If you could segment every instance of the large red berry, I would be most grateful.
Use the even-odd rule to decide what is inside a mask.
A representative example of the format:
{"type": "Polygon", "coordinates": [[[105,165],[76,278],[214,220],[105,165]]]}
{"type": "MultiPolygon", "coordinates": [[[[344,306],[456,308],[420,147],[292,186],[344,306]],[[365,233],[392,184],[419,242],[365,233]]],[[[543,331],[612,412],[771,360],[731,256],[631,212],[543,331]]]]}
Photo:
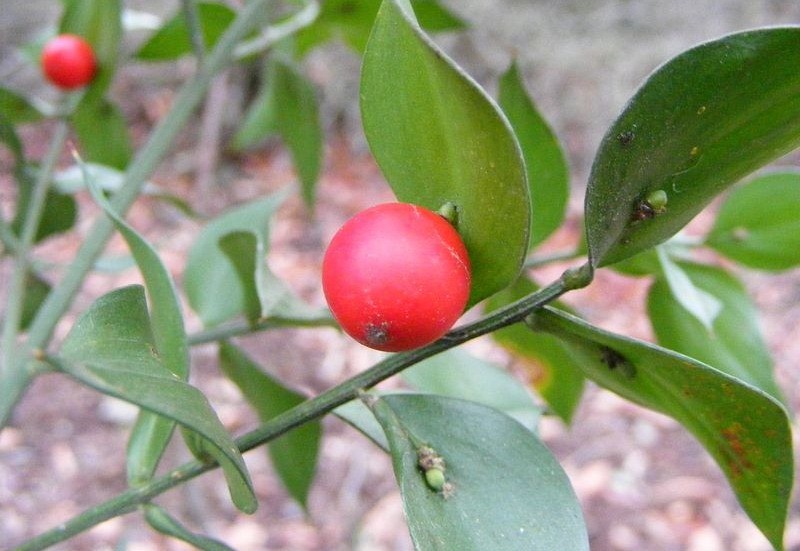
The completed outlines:
{"type": "Polygon", "coordinates": [[[464,311],[470,292],[470,265],[466,249],[457,231],[444,217],[422,207],[401,203],[388,203],[369,208],[347,221],[332,239],[324,258],[322,272],[323,290],[333,314],[345,331],[364,345],[383,351],[400,351],[414,349],[433,342],[448,331],[464,311]]]}
{"type": "Polygon", "coordinates": [[[48,41],[42,50],[41,61],[44,74],[51,83],[60,88],[68,90],[79,88],[90,83],[96,71],[96,59],[92,48],[89,43],[79,36],[70,34],[62,34],[48,41]]]}

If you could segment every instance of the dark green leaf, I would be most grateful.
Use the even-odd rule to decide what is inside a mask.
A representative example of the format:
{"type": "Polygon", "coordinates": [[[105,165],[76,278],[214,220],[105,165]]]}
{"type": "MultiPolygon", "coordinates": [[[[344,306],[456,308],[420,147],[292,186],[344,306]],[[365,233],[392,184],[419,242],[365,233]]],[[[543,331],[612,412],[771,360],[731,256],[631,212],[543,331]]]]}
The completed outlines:
{"type": "Polygon", "coordinates": [[[244,149],[257,144],[273,134],[278,133],[290,151],[302,185],[302,193],[307,205],[312,207],[314,200],[314,192],[321,166],[323,155],[323,138],[319,118],[316,92],[313,86],[289,61],[274,57],[270,61],[265,72],[263,87],[248,109],[242,124],[234,138],[233,146],[237,149],[244,149]]]}
{"type": "Polygon", "coordinates": [[[775,547],[783,549],[781,544],[794,471],[790,429],[786,412],[780,404],[768,395],[724,373],[686,356],[643,342],[612,334],[590,325],[575,317],[549,308],[537,312],[533,322],[536,327],[555,335],[572,349],[586,375],[602,386],[634,402],[673,417],[694,434],[722,468],[745,511],[775,547]]]}
{"type": "MultiPolygon", "coordinates": [[[[319,44],[332,39],[340,39],[359,53],[364,52],[372,26],[382,0],[325,0],[322,4],[320,13],[314,23],[297,33],[297,46],[300,53],[304,54],[319,44]]],[[[444,8],[436,0],[411,0],[422,27],[433,32],[463,29],[467,25],[460,19],[444,8]]]]}
{"type": "Polygon", "coordinates": [[[782,401],[782,394],[774,379],[772,361],[757,322],[757,312],[740,282],[731,274],[719,268],[681,262],[680,266],[695,287],[718,301],[721,308],[710,329],[705,327],[680,304],[664,280],[658,279],[651,288],[648,297],[648,312],[658,340],[662,345],[692,357],[748,383],[782,401]]]}
{"type": "Polygon", "coordinates": [[[230,547],[218,540],[194,533],[185,528],[183,525],[159,506],[148,502],[143,508],[148,524],[160,533],[176,538],[204,551],[235,551],[230,547]]]}
{"type": "Polygon", "coordinates": [[[407,3],[402,0],[386,0],[380,8],[364,57],[361,86],[361,107],[365,132],[371,149],[386,178],[400,201],[413,203],[435,210],[450,202],[457,207],[459,231],[467,247],[472,266],[471,306],[513,282],[519,273],[528,249],[530,221],[530,202],[524,164],[518,144],[505,119],[484,91],[468,77],[421,31],[407,3]]]}
{"type": "Polygon", "coordinates": [[[87,40],[92,46],[98,65],[98,70],[82,102],[91,103],[98,103],[112,81],[116,69],[120,46],[123,36],[121,20],[122,6],[121,0],[64,0],[65,9],[59,25],[59,32],[77,34],[87,40]]]}
{"type": "Polygon", "coordinates": [[[51,289],[51,287],[48,282],[32,273],[28,273],[25,288],[25,292],[22,313],[20,321],[20,329],[25,330],[32,321],[42,303],[44,302],[51,289]]]}
{"type": "Polygon", "coordinates": [[[79,381],[104,393],[132,403],[159,415],[169,418],[199,434],[206,440],[215,460],[220,464],[226,477],[233,501],[240,510],[247,512],[255,511],[257,504],[246,467],[238,449],[202,393],[173,374],[164,366],[156,350],[146,306],[144,291],[141,286],[131,286],[119,289],[101,297],[78,319],[63,343],[61,368],[79,381]]]}
{"type": "Polygon", "coordinates": [[[71,121],[78,138],[81,154],[87,161],[104,165],[119,169],[125,169],[132,156],[133,150],[128,132],[128,123],[122,113],[117,106],[103,99],[92,101],[85,99],[72,114],[71,121]]]}
{"type": "Polygon", "coordinates": [[[800,27],[761,29],[734,34],[696,47],[676,57],[658,69],[639,90],[605,136],[595,159],[586,195],[586,222],[592,265],[599,266],[611,264],[665,240],[677,232],[721,191],[744,176],[800,145],[800,59],[800,27]],[[660,190],[666,194],[667,202],[661,213],[654,212],[645,204],[649,195],[660,190]]]}
{"type": "Polygon", "coordinates": [[[234,266],[219,246],[219,239],[229,233],[237,231],[255,232],[264,244],[268,243],[268,225],[269,219],[287,197],[288,189],[275,194],[233,209],[210,222],[201,232],[190,250],[184,275],[184,288],[190,305],[199,315],[206,326],[213,326],[247,311],[245,290],[234,266]]]}
{"type": "Polygon", "coordinates": [[[706,243],[729,258],[752,268],[777,271],[789,269],[800,264],[800,172],[786,172],[764,175],[733,191],[720,209],[714,226],[707,238],[706,243]]]}
{"type": "Polygon", "coordinates": [[[546,447],[533,434],[511,418],[489,407],[461,400],[430,395],[394,395],[375,399],[372,410],[383,427],[390,444],[396,476],[399,482],[409,527],[416,549],[468,550],[589,550],[588,540],[579,504],[564,472],[546,447]],[[425,447],[444,460],[444,477],[446,486],[440,492],[431,487],[420,467],[418,454],[425,447]]]}
{"type": "MultiPolygon", "coordinates": [[[[92,178],[85,165],[79,159],[79,164],[83,170],[84,179],[94,199],[101,207],[125,240],[141,272],[150,301],[151,323],[155,347],[163,366],[181,380],[188,380],[189,366],[189,352],[181,308],[172,278],[155,250],[130,226],[116,213],[92,178]]],[[[129,442],[127,460],[129,482],[133,484],[144,482],[152,478],[161,457],[171,437],[175,424],[173,420],[142,410],[133,429],[129,442]]]]}
{"type": "MultiPolygon", "coordinates": [[[[181,11],[158,30],[139,50],[135,55],[139,59],[147,61],[163,61],[172,60],[193,52],[189,31],[184,12],[181,11]]],[[[197,8],[199,21],[204,44],[207,50],[213,47],[222,34],[234,19],[236,14],[231,8],[221,3],[211,2],[197,2],[197,8]]]]}
{"type": "Polygon", "coordinates": [[[461,348],[455,348],[427,359],[404,371],[402,375],[403,379],[415,389],[423,392],[467,400],[492,407],[514,418],[529,430],[536,431],[541,411],[533,400],[531,395],[519,381],[493,364],[472,355],[461,348]]]}
{"type": "MultiPolygon", "coordinates": [[[[305,401],[305,397],[287,388],[266,373],[238,348],[226,342],[220,342],[220,366],[228,377],[236,384],[264,422],[280,414],[305,401]]],[[[308,494],[315,472],[322,431],[320,423],[315,421],[306,423],[268,444],[268,449],[273,465],[290,494],[306,508],[308,494]]]]}
{"type": "Polygon", "coordinates": [[[235,269],[244,294],[243,300],[245,317],[252,323],[262,319],[270,318],[297,321],[313,321],[318,322],[328,320],[333,321],[327,309],[314,308],[303,301],[288,289],[284,283],[270,271],[264,260],[264,245],[257,233],[245,231],[236,231],[224,235],[219,242],[220,249],[224,252],[235,269]]]}
{"type": "Polygon", "coordinates": [[[569,192],[569,179],[567,163],[564,154],[554,133],[538,111],[526,91],[517,64],[513,63],[499,81],[499,102],[511,125],[518,139],[524,156],[533,210],[531,221],[531,247],[543,241],[562,224],[565,216],[569,192]]]}
{"type": "MultiPolygon", "coordinates": [[[[492,335],[498,342],[522,362],[522,366],[529,375],[533,386],[557,415],[566,422],[570,422],[583,393],[584,379],[581,369],[564,345],[553,336],[541,333],[535,333],[523,324],[516,324],[496,331],[492,335]]],[[[514,285],[491,297],[486,304],[486,311],[490,312],[524,297],[538,290],[538,286],[525,277],[521,277],[514,285]]],[[[560,309],[566,306],[559,304],[560,309]]]]}
{"type": "MultiPolygon", "coordinates": [[[[75,199],[69,195],[65,195],[53,190],[49,190],[46,196],[44,207],[38,229],[34,240],[38,243],[51,236],[69,231],[74,225],[77,219],[77,205],[75,199]]],[[[18,188],[18,199],[16,216],[11,225],[13,231],[19,235],[24,224],[33,187],[33,182],[26,175],[21,175],[22,179],[18,188]]]]}
{"type": "Polygon", "coordinates": [[[23,96],[6,88],[0,87],[0,117],[4,118],[13,124],[19,124],[35,122],[42,118],[42,114],[23,96]]]}

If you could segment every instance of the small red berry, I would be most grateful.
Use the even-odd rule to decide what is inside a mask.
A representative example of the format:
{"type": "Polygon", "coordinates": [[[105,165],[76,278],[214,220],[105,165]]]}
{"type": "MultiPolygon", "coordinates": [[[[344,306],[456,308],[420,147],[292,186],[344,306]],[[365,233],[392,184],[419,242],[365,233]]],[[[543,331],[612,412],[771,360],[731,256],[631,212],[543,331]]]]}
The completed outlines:
{"type": "Polygon", "coordinates": [[[41,63],[45,77],[54,85],[65,90],[80,88],[90,83],[96,72],[96,59],[91,45],[79,36],[70,34],[62,34],[48,41],[42,50],[41,63]]]}
{"type": "Polygon", "coordinates": [[[469,298],[471,274],[467,251],[457,231],[445,218],[425,208],[405,203],[388,203],[369,208],[347,221],[334,236],[324,257],[322,271],[323,290],[334,316],[346,332],[362,344],[375,349],[393,352],[414,349],[430,343],[444,335],[462,314],[469,298]]]}

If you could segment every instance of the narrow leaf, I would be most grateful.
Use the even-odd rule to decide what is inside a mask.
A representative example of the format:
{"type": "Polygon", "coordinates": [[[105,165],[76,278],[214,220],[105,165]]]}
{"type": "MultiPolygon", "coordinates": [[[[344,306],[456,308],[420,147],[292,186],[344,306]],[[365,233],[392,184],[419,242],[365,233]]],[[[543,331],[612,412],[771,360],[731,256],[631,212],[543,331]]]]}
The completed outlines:
{"type": "MultiPolygon", "coordinates": [[[[518,359],[530,377],[532,385],[557,415],[569,424],[582,396],[584,387],[584,377],[579,366],[566,347],[555,337],[542,333],[533,332],[523,324],[517,324],[500,329],[492,334],[493,338],[518,359]]],[[[490,312],[524,297],[536,291],[539,287],[526,277],[521,277],[514,285],[491,297],[486,304],[486,311],[490,312]]],[[[559,308],[568,308],[564,305],[558,304],[559,308]]]]}
{"type": "MultiPolygon", "coordinates": [[[[287,388],[266,373],[238,348],[226,342],[220,342],[220,365],[225,374],[237,385],[247,400],[254,408],[264,423],[279,414],[305,401],[305,397],[287,388]]],[[[306,507],[309,490],[314,477],[322,433],[321,423],[314,421],[305,424],[269,443],[268,448],[273,465],[285,486],[294,499],[306,507]]]]}
{"type": "Polygon", "coordinates": [[[723,190],[739,179],[800,145],[800,59],[800,27],[760,29],[738,33],[700,45],[672,59],[653,73],[638,91],[606,134],[594,161],[586,196],[586,221],[591,261],[594,266],[608,265],[664,241],[679,230],[723,190]],[[648,197],[660,197],[661,209],[648,208],[648,197]]]}
{"type": "Polygon", "coordinates": [[[735,261],[756,269],[780,271],[800,265],[800,188],[800,172],[782,172],[762,176],[733,191],[720,208],[713,228],[706,239],[706,244],[735,261]]]}
{"type": "Polygon", "coordinates": [[[418,391],[467,400],[494,408],[510,416],[532,431],[536,431],[541,412],[533,400],[532,396],[519,381],[495,365],[472,355],[461,348],[455,348],[422,361],[403,372],[402,377],[411,386],[418,391]]]}
{"type": "MultiPolygon", "coordinates": [[[[84,180],[94,199],[101,207],[125,240],[143,277],[150,303],[151,324],[155,347],[164,367],[181,380],[188,380],[189,366],[189,353],[182,312],[173,280],[157,253],[146,240],[142,237],[116,213],[92,178],[84,164],[78,159],[79,164],[83,170],[84,180]]],[[[146,412],[141,412],[132,431],[128,448],[127,461],[129,482],[136,484],[149,480],[153,475],[172,434],[175,424],[174,420],[146,412]]]]}
{"type": "Polygon", "coordinates": [[[664,280],[667,284],[672,297],[684,308],[686,312],[696,319],[703,327],[707,336],[713,337],[713,325],[722,308],[722,304],[714,295],[695,286],[691,279],[681,267],[673,261],[663,247],[658,246],[656,251],[664,280]]]}
{"type": "Polygon", "coordinates": [[[20,124],[36,122],[42,119],[42,114],[23,96],[13,91],[0,86],[0,117],[2,117],[12,124],[20,124]]]}
{"type": "Polygon", "coordinates": [[[361,109],[365,132],[371,149],[384,175],[400,201],[415,203],[436,211],[449,201],[456,206],[459,231],[467,247],[473,269],[470,305],[474,304],[513,282],[519,273],[528,249],[530,222],[530,201],[523,159],[514,135],[500,110],[478,85],[461,71],[421,30],[408,4],[401,0],[385,0],[381,6],[364,56],[361,85],[361,109]]]}
{"type": "MultiPolygon", "coordinates": [[[[146,61],[164,61],[173,60],[193,52],[189,31],[184,12],[181,11],[162,26],[138,51],[135,55],[138,59],[146,61]]],[[[234,10],[222,3],[214,2],[197,2],[197,9],[201,32],[206,49],[211,49],[234,19],[236,14],[234,10]]]]}
{"type": "Polygon", "coordinates": [[[314,87],[289,61],[276,56],[271,58],[264,75],[264,86],[249,108],[242,124],[234,138],[234,147],[239,150],[255,145],[274,133],[278,133],[288,148],[301,181],[303,198],[308,206],[312,206],[314,201],[314,191],[320,171],[323,155],[323,139],[318,110],[318,104],[314,87]]]}
{"type": "Polygon", "coordinates": [[[261,239],[261,243],[268,243],[268,225],[269,219],[287,197],[288,189],[278,193],[233,209],[208,223],[198,236],[189,253],[184,275],[184,288],[190,305],[199,315],[206,326],[213,326],[230,319],[247,311],[245,290],[235,268],[218,244],[222,236],[235,231],[255,232],[261,239]]]}
{"type": "MultiPolygon", "coordinates": [[[[90,43],[96,58],[98,67],[97,73],[80,103],[98,104],[109,87],[115,73],[123,36],[121,19],[122,15],[122,0],[63,0],[65,8],[59,26],[59,33],[70,33],[79,35],[90,43]]],[[[109,135],[106,139],[113,137],[109,135]]]]}
{"type": "Polygon", "coordinates": [[[758,324],[758,314],[741,283],[731,274],[719,268],[697,264],[681,263],[680,267],[697,289],[715,297],[721,308],[713,323],[713,327],[709,330],[685,310],[663,280],[656,280],[648,294],[648,312],[659,343],[701,361],[750,384],[769,394],[778,400],[783,400],[781,392],[774,378],[772,361],[758,324]]]}
{"type": "Polygon", "coordinates": [[[45,300],[51,289],[51,287],[49,283],[35,274],[29,272],[26,277],[25,292],[22,313],[20,321],[20,329],[25,330],[32,321],[41,305],[45,300]]]}
{"type": "Polygon", "coordinates": [[[185,528],[180,522],[170,515],[166,510],[159,506],[154,504],[147,504],[143,506],[145,517],[149,525],[159,532],[166,535],[176,538],[204,551],[235,551],[230,547],[218,540],[194,533],[185,528]]]}
{"type": "Polygon", "coordinates": [[[794,472],[791,437],[787,414],[781,405],[770,396],[739,380],[686,356],[651,344],[608,333],[568,314],[548,308],[537,312],[532,322],[535,327],[553,334],[567,344],[580,360],[585,375],[604,387],[632,401],[670,416],[684,425],[708,451],[724,472],[745,511],[776,548],[783,549],[782,540],[794,472]]]}
{"type": "Polygon", "coordinates": [[[171,419],[202,436],[208,443],[214,458],[221,466],[226,477],[233,501],[238,508],[246,512],[255,511],[257,504],[248,473],[240,452],[214,412],[205,396],[196,388],[179,379],[164,366],[156,350],[146,306],[144,291],[140,285],[122,288],[100,297],[77,321],[64,341],[61,352],[60,368],[79,381],[104,393],[132,403],[152,412],[171,419]]]}
{"type": "Polygon", "coordinates": [[[569,179],[567,162],[557,138],[548,124],[537,110],[526,90],[517,63],[512,63],[508,70],[501,76],[499,84],[499,103],[508,119],[519,141],[525,162],[533,210],[530,248],[542,242],[560,226],[564,220],[569,192],[569,179]]]}
{"type": "Polygon", "coordinates": [[[85,99],[72,114],[71,121],[77,135],[82,155],[87,161],[120,169],[124,169],[132,158],[133,150],[128,131],[128,123],[122,113],[117,106],[103,99],[89,101],[85,99]]]}
{"type": "Polygon", "coordinates": [[[588,540],[579,504],[565,473],[546,447],[529,431],[513,419],[489,407],[461,400],[430,395],[394,395],[375,399],[371,409],[383,427],[390,444],[396,478],[399,482],[409,527],[416,549],[501,550],[589,550],[588,540]],[[443,460],[441,488],[432,487],[421,464],[432,455],[443,460]]]}

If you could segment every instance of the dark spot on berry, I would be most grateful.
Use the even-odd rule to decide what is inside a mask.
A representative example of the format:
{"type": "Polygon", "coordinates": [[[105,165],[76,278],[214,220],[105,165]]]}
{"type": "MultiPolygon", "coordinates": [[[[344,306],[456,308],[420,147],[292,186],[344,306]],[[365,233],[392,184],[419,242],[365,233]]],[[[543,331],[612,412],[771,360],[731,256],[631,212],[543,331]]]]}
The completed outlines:
{"type": "Polygon", "coordinates": [[[370,323],[366,325],[364,334],[367,345],[372,347],[385,345],[390,341],[389,326],[388,322],[382,322],[379,324],[370,323]]]}

